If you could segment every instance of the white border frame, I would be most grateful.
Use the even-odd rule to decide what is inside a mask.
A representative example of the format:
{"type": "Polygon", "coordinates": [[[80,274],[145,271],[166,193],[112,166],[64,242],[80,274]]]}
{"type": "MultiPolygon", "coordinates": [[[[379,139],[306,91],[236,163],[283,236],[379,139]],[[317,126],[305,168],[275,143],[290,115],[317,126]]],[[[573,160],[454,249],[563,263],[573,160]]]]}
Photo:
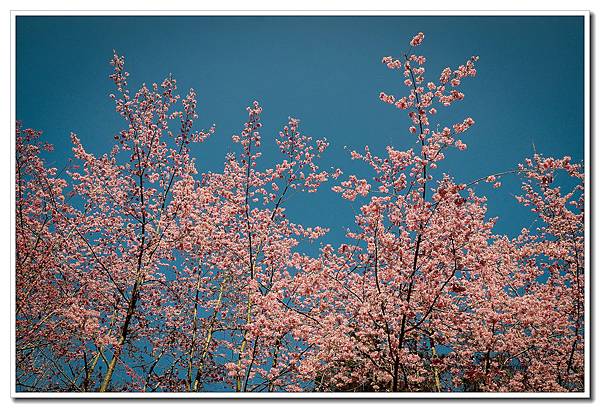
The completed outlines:
{"type": "Polygon", "coordinates": [[[11,296],[11,398],[22,399],[64,398],[69,399],[137,399],[141,398],[158,399],[258,399],[266,398],[291,399],[299,398],[338,399],[357,399],[361,398],[378,399],[505,399],[525,398],[546,399],[591,399],[591,365],[590,334],[592,330],[590,318],[591,294],[591,224],[591,177],[590,78],[590,11],[512,11],[508,10],[496,11],[442,11],[336,10],[238,10],[234,11],[218,10],[130,10],[10,10],[11,52],[11,155],[10,204],[11,296]],[[324,392],[278,393],[251,393],[217,392],[185,393],[172,392],[156,393],[115,392],[103,393],[50,393],[16,392],[15,379],[16,372],[15,339],[15,280],[16,276],[15,253],[15,177],[14,173],[15,163],[16,98],[16,16],[87,16],[91,15],[114,16],[150,16],[155,15],[178,16],[254,16],[258,15],[281,16],[471,16],[584,16],[584,135],[585,197],[584,231],[585,249],[585,303],[584,324],[585,376],[584,391],[575,393],[500,393],[496,392],[454,393],[419,393],[411,392],[377,393],[358,392],[354,393],[324,392]]]}

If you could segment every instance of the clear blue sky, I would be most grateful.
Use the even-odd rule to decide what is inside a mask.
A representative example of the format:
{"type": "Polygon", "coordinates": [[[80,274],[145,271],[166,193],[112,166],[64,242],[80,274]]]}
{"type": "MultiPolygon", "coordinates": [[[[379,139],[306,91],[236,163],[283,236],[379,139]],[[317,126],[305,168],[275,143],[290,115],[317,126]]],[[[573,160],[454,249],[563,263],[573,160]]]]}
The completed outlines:
{"type": "MultiPolygon", "coordinates": [[[[304,132],[318,138],[326,136],[332,145],[321,162],[325,168],[333,166],[368,177],[366,166],[351,162],[345,146],[359,150],[366,144],[381,154],[388,143],[403,149],[414,145],[414,138],[408,135],[406,114],[378,100],[379,90],[397,94],[405,91],[400,73],[381,65],[381,56],[405,53],[409,39],[420,30],[427,36],[419,51],[428,57],[426,78],[437,78],[446,64],[455,67],[474,54],[479,55],[478,77],[464,81],[465,99],[437,117],[444,126],[472,116],[477,124],[462,138],[470,147],[464,152],[451,152],[440,169],[466,182],[488,174],[513,168],[532,152],[532,141],[540,153],[557,156],[571,155],[577,162],[583,159],[584,66],[583,55],[584,17],[384,17],[17,17],[17,116],[26,126],[44,130],[45,139],[57,147],[50,160],[57,166],[64,165],[70,153],[69,132],[76,132],[90,152],[107,152],[122,124],[108,95],[112,90],[109,61],[113,48],[126,57],[131,86],[156,82],[173,72],[183,93],[191,86],[199,93],[200,126],[217,125],[217,135],[194,150],[200,172],[220,169],[226,152],[232,149],[231,135],[240,131],[246,118],[245,107],[255,99],[263,105],[264,160],[268,162],[275,154],[273,138],[290,115],[301,119],[304,132]]],[[[287,207],[295,221],[332,227],[329,241],[339,242],[346,227],[353,225],[353,206],[328,190],[330,185],[316,195],[295,198],[287,207]]],[[[510,194],[519,189],[518,179],[511,178],[498,191],[482,185],[477,191],[490,197],[489,216],[501,216],[496,232],[513,234],[528,222],[529,214],[515,203],[510,194]]]]}

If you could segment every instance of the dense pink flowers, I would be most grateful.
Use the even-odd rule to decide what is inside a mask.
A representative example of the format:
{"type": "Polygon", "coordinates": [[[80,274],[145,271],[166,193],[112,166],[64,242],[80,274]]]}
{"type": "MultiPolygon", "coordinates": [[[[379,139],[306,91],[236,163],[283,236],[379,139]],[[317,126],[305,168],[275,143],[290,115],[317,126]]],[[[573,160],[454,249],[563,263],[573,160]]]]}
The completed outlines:
{"type": "Polygon", "coordinates": [[[418,33],[418,34],[414,36],[410,42],[410,45],[414,47],[419,45],[423,42],[424,38],[424,34],[421,32],[418,33]]]}
{"type": "Polygon", "coordinates": [[[462,123],[454,124],[453,127],[455,133],[461,133],[465,131],[475,124],[474,120],[471,118],[466,118],[462,123]]]}
{"type": "MultiPolygon", "coordinates": [[[[443,164],[449,149],[459,155],[468,146],[456,136],[467,131],[476,123],[470,116],[456,123],[430,123],[431,116],[466,97],[457,89],[465,78],[476,76],[475,56],[455,69],[445,68],[437,81],[426,79],[425,56],[384,57],[382,62],[400,77],[401,97],[381,92],[379,99],[406,112],[409,126],[398,145],[409,139],[411,148],[360,149],[351,151],[350,158],[362,162],[371,175],[345,174],[341,169],[323,170],[320,164],[331,142],[305,135],[300,120],[289,116],[274,139],[280,156],[270,162],[263,159],[262,106],[256,101],[250,104],[239,132],[231,138],[235,147],[218,171],[199,173],[202,164],[191,158],[190,144],[205,141],[216,129],[193,130],[199,117],[195,90],[180,97],[174,77],[130,92],[123,57],[112,56],[115,110],[126,122],[108,153],[96,155],[87,150],[78,135],[71,134],[73,158],[63,171],[48,165],[43,157],[52,147],[39,141],[42,133],[16,125],[16,380],[20,391],[84,391],[197,392],[217,387],[240,392],[357,391],[419,392],[423,391],[566,392],[584,390],[584,222],[583,167],[568,156],[558,159],[535,155],[516,168],[470,181],[456,181],[443,164]],[[326,243],[328,227],[303,225],[285,210],[288,200],[316,193],[326,184],[356,211],[354,219],[346,220],[346,238],[336,246],[326,243]],[[480,183],[500,189],[505,177],[520,177],[523,190],[515,197],[537,220],[513,238],[495,233],[496,219],[487,215],[487,199],[476,192],[480,183]]],[[[425,35],[418,32],[409,45],[421,46],[425,35]]]]}

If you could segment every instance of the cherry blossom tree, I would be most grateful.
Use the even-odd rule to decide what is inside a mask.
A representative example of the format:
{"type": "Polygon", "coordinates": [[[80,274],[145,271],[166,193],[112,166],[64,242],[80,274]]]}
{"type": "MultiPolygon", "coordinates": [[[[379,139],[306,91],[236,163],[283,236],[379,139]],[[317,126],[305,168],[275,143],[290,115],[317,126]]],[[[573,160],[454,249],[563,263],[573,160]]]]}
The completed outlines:
{"type": "Polygon", "coordinates": [[[46,164],[42,153],[52,151],[52,146],[40,141],[41,132],[30,129],[24,129],[17,122],[15,143],[16,161],[15,177],[16,195],[16,216],[15,220],[16,236],[16,351],[17,385],[28,391],[43,389],[53,390],[69,384],[60,363],[56,363],[55,356],[63,356],[67,359],[73,354],[73,344],[92,330],[97,323],[93,313],[82,312],[78,301],[82,294],[78,271],[71,266],[76,249],[61,214],[72,212],[63,191],[66,186],[57,169],[46,164]]]}
{"type": "Polygon", "coordinates": [[[247,109],[249,117],[240,135],[233,136],[234,143],[239,144],[241,152],[228,155],[223,172],[204,174],[199,188],[193,193],[195,205],[183,226],[192,238],[183,247],[186,265],[178,281],[182,286],[180,291],[187,294],[189,313],[180,314],[183,321],[178,324],[188,329],[181,333],[188,348],[187,391],[198,391],[210,381],[221,381],[236,391],[268,391],[297,389],[297,383],[291,379],[304,350],[295,331],[301,317],[287,309],[286,299],[293,290],[291,277],[300,271],[309,258],[296,250],[301,241],[313,241],[323,236],[326,230],[319,227],[306,227],[293,222],[286,216],[284,204],[291,195],[299,192],[314,193],[328,177],[328,173],[319,169],[316,161],[329,145],[325,140],[314,140],[300,132],[298,120],[291,117],[277,139],[282,159],[273,166],[261,170],[261,106],[256,101],[247,109]]]}
{"type": "MultiPolygon", "coordinates": [[[[239,392],[354,391],[407,392],[501,392],[582,391],[584,387],[584,178],[582,165],[567,157],[556,159],[536,154],[516,167],[474,180],[457,180],[443,163],[447,153],[466,150],[465,136],[476,121],[466,115],[444,126],[436,123],[438,111],[463,101],[462,82],[477,75],[475,55],[457,68],[444,68],[436,80],[425,80],[426,57],[408,51],[399,58],[383,57],[384,66],[401,74],[406,93],[401,97],[382,91],[379,99],[407,114],[410,148],[370,146],[351,152],[352,159],[364,162],[372,177],[322,170],[319,163],[330,142],[303,134],[299,119],[291,118],[275,138],[280,154],[272,163],[263,159],[262,107],[256,101],[247,108],[248,117],[239,134],[231,137],[237,150],[226,155],[222,170],[198,172],[189,144],[204,142],[215,130],[193,130],[198,117],[195,90],[180,98],[173,77],[130,93],[123,57],[113,55],[114,104],[124,124],[108,153],[95,154],[86,149],[77,135],[71,134],[73,157],[62,171],[50,165],[45,158],[53,148],[40,140],[41,132],[16,126],[16,378],[19,391],[72,391],[200,392],[218,389],[239,392]],[[328,181],[341,198],[359,205],[343,243],[335,247],[327,242],[327,227],[304,225],[285,210],[288,200],[315,193],[328,181]],[[500,189],[504,177],[520,178],[523,189],[514,198],[532,213],[534,221],[514,237],[498,234],[480,189],[487,184],[500,189]]],[[[419,32],[408,44],[414,49],[423,43],[425,35],[419,32]]]]}
{"type": "MultiPolygon", "coordinates": [[[[382,92],[379,99],[409,113],[409,133],[416,135],[419,148],[400,151],[388,145],[385,157],[375,156],[367,146],[362,154],[353,150],[352,158],[366,162],[376,174],[371,181],[352,175],[333,189],[351,202],[366,197],[356,217],[356,230],[348,233],[349,242],[336,249],[328,245],[312,274],[299,274],[295,279],[304,295],[296,299],[297,307],[312,318],[304,321],[305,340],[313,349],[305,359],[303,371],[311,377],[317,391],[552,391],[582,390],[583,384],[583,333],[582,326],[583,294],[583,178],[580,165],[572,165],[569,158],[527,161],[527,165],[468,183],[457,183],[447,174],[432,175],[451,146],[463,151],[467,145],[457,138],[475,123],[470,117],[442,130],[430,128],[430,118],[437,113],[436,104],[447,107],[464,98],[458,87],[465,78],[475,76],[475,56],[456,69],[444,68],[438,82],[425,82],[425,57],[406,53],[402,59],[382,58],[388,68],[402,71],[409,95],[399,98],[382,92]],[[495,219],[486,218],[486,198],[477,196],[472,187],[483,180],[501,186],[499,179],[510,174],[525,176],[524,197],[517,198],[540,216],[538,232],[513,239],[492,234],[495,219]],[[565,195],[550,185],[557,170],[564,170],[578,181],[572,192],[565,195]]],[[[424,36],[421,32],[409,44],[414,47],[422,43],[424,36]]]]}
{"type": "MultiPolygon", "coordinates": [[[[183,238],[176,226],[182,214],[184,191],[193,187],[196,172],[193,159],[189,156],[188,143],[202,141],[212,132],[192,132],[192,125],[197,116],[195,93],[192,89],[181,102],[183,110],[174,112],[173,107],[179,100],[175,80],[169,77],[159,85],[143,86],[132,96],[128,90],[123,58],[115,55],[112,61],[114,72],[111,76],[119,96],[112,95],[118,112],[125,120],[128,127],[115,136],[116,143],[110,152],[99,157],[87,152],[77,136],[71,135],[76,163],[68,172],[72,182],[71,198],[81,205],[66,208],[61,205],[64,182],[50,179],[51,187],[41,194],[36,190],[46,187],[34,185],[27,194],[39,194],[39,216],[54,222],[52,230],[70,237],[64,249],[66,260],[56,259],[59,268],[68,268],[76,274],[64,278],[70,285],[74,285],[82,298],[69,297],[72,328],[62,328],[61,338],[46,340],[64,349],[76,340],[71,349],[55,353],[53,357],[63,362],[56,364],[68,367],[68,391],[109,390],[115,370],[120,367],[131,380],[121,386],[123,390],[143,390],[140,371],[147,371],[165,348],[161,343],[164,339],[162,309],[166,306],[168,286],[164,269],[174,260],[173,250],[183,238]],[[177,131],[170,130],[168,122],[178,122],[177,131]]],[[[37,172],[36,177],[42,180],[55,173],[54,169],[42,170],[42,163],[31,163],[37,172]]],[[[26,146],[17,145],[17,152],[23,150],[23,162],[28,163],[28,156],[40,149],[33,145],[26,146]]],[[[19,229],[17,235],[22,239],[33,239],[19,229]]],[[[18,189],[19,202],[26,200],[18,189]]],[[[27,169],[18,158],[17,167],[27,169]]],[[[44,280],[44,285],[53,285],[52,280],[44,280]]],[[[49,268],[47,273],[63,273],[49,268]]],[[[25,271],[17,267],[18,275],[25,271]]]]}

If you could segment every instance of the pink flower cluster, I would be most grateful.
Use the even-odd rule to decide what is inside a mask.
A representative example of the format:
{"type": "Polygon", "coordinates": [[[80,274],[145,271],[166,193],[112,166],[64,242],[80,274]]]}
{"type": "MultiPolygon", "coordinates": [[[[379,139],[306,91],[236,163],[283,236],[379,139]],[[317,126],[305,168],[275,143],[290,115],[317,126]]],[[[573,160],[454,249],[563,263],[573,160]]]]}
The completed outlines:
{"type": "Polygon", "coordinates": [[[419,45],[423,42],[424,38],[424,33],[420,32],[418,34],[414,36],[410,42],[410,45],[414,47],[418,46],[419,45]]]}
{"type": "MultiPolygon", "coordinates": [[[[368,147],[350,152],[351,158],[363,162],[372,174],[367,178],[319,167],[331,143],[325,139],[315,139],[303,133],[300,120],[289,117],[275,139],[280,155],[271,161],[262,156],[262,105],[253,101],[221,170],[199,174],[189,146],[205,140],[215,129],[193,131],[197,121],[197,94],[191,89],[182,99],[171,75],[160,83],[129,91],[123,57],[113,55],[114,109],[127,122],[106,154],[94,155],[74,133],[71,137],[73,157],[63,172],[47,164],[43,156],[52,147],[40,141],[41,132],[17,126],[15,166],[16,290],[16,379],[18,390],[41,392],[201,392],[216,386],[237,392],[454,392],[582,392],[585,378],[584,326],[584,176],[582,166],[567,156],[557,160],[536,154],[515,169],[480,178],[470,183],[456,181],[443,166],[448,150],[468,147],[456,136],[474,125],[472,117],[453,125],[430,124],[430,116],[465,97],[458,89],[464,78],[475,76],[476,56],[454,70],[445,68],[438,82],[426,81],[425,56],[383,57],[388,68],[401,69],[405,93],[401,98],[382,92],[379,99],[406,111],[416,144],[409,148],[385,147],[382,154],[368,147]],[[332,190],[351,202],[355,217],[346,221],[346,233],[337,247],[327,242],[328,227],[300,224],[286,207],[290,199],[317,192],[330,178],[335,180],[332,190]],[[523,191],[515,198],[539,220],[514,238],[497,233],[487,211],[487,198],[477,195],[476,184],[485,181],[497,189],[508,175],[521,177],[523,191]]],[[[421,45],[425,35],[419,32],[411,41],[411,46],[421,45]]]]}

